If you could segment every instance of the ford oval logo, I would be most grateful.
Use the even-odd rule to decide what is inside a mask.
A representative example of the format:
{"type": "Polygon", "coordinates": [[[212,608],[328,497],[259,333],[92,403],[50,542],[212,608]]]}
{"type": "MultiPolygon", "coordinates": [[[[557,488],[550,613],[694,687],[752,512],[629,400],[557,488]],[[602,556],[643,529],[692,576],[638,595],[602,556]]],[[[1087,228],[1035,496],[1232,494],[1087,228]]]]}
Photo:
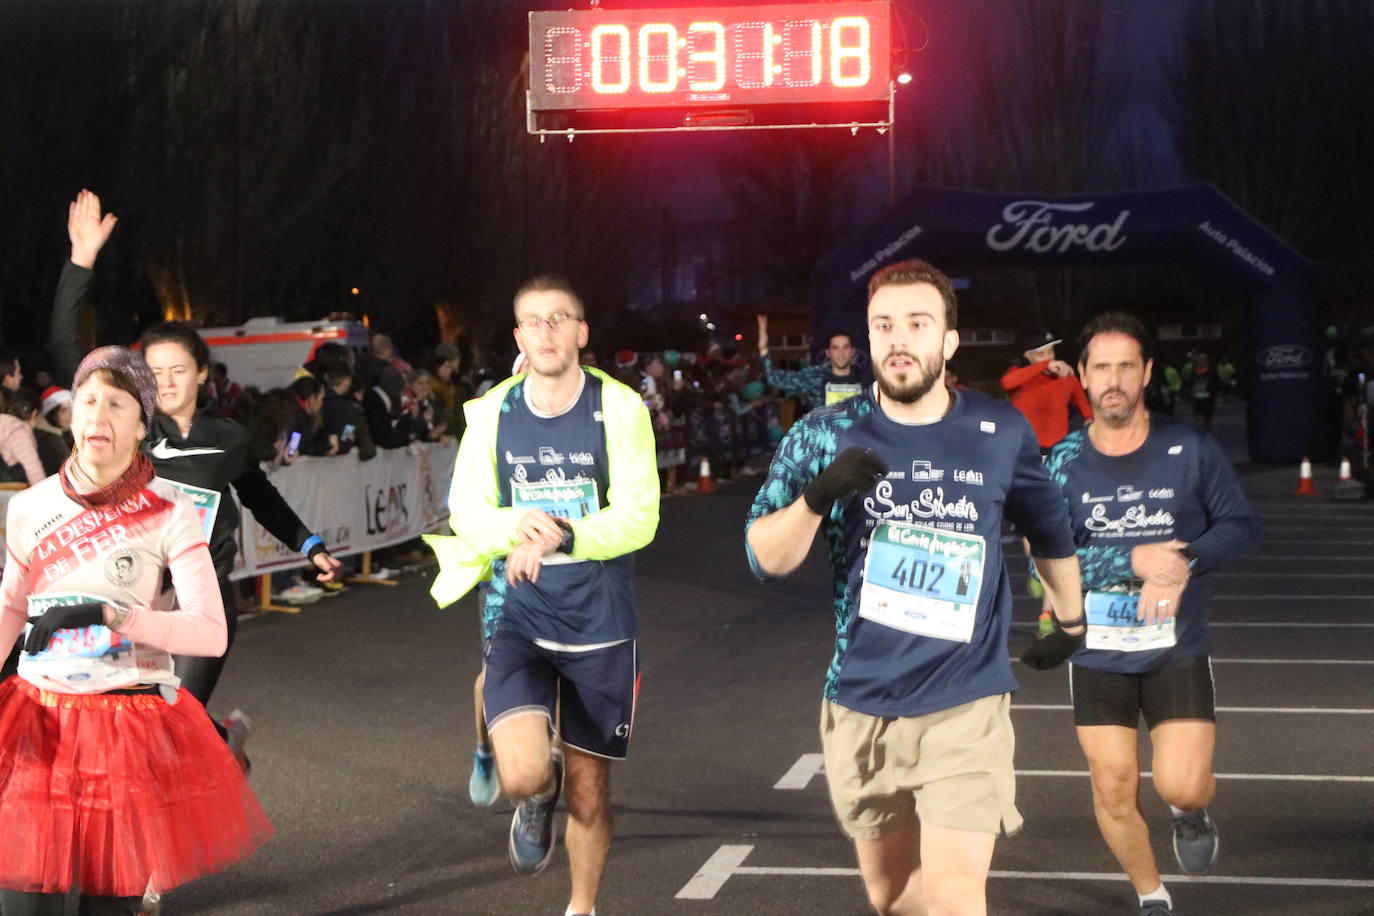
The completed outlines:
{"type": "Polygon", "coordinates": [[[1309,364],[1314,360],[1313,352],[1308,348],[1297,345],[1276,345],[1267,348],[1258,354],[1257,361],[1262,368],[1271,369],[1299,368],[1309,364]]]}

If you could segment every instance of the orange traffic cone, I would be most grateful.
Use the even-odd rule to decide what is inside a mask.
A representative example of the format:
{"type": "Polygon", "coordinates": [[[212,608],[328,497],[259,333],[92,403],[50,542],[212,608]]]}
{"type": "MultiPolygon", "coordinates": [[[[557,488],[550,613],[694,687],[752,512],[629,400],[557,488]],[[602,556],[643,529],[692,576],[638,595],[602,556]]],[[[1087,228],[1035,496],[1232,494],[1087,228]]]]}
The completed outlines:
{"type": "Polygon", "coordinates": [[[704,455],[701,459],[697,493],[708,494],[714,492],[714,487],[710,468],[709,461],[704,455]]]}
{"type": "Polygon", "coordinates": [[[1310,461],[1307,457],[1304,457],[1300,466],[1300,480],[1295,495],[1315,495],[1315,490],[1312,478],[1312,471],[1310,461]]]}
{"type": "Polygon", "coordinates": [[[1343,457],[1339,468],[1338,479],[1338,483],[1349,481],[1352,477],[1351,466],[1348,457],[1343,457]]]}

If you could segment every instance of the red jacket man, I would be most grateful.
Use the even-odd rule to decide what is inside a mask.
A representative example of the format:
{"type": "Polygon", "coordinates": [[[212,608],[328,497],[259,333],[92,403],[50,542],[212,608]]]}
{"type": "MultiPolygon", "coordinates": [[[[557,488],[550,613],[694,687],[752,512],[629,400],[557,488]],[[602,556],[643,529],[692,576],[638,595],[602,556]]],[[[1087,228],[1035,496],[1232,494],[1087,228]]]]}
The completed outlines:
{"type": "Polygon", "coordinates": [[[1054,358],[1054,347],[1062,341],[1047,331],[1038,331],[1028,337],[1023,356],[1028,365],[1012,367],[1001,377],[1001,386],[1009,393],[1012,404],[1024,414],[1032,425],[1043,453],[1068,434],[1068,406],[1072,401],[1086,421],[1092,419],[1091,407],[1071,365],[1054,358]]]}

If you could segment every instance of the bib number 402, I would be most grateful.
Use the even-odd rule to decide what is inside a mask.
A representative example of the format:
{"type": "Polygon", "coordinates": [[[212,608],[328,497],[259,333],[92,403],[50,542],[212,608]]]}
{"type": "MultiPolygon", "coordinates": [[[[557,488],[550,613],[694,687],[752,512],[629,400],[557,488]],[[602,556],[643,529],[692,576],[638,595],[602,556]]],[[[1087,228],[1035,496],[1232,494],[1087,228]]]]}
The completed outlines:
{"type": "Polygon", "coordinates": [[[945,571],[945,565],[918,559],[913,561],[903,556],[891,574],[892,579],[909,589],[936,592],[937,586],[945,571]]]}

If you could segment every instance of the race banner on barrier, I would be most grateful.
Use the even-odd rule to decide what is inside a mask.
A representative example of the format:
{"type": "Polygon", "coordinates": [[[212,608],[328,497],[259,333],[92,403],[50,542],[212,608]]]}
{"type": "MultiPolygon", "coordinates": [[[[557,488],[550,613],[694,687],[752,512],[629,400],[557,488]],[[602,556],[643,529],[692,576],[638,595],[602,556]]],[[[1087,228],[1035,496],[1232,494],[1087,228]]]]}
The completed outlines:
{"type": "MultiPolygon", "coordinates": [[[[457,443],[417,445],[402,449],[379,450],[374,459],[361,463],[354,451],[342,456],[304,457],[267,473],[270,480],[310,530],[322,537],[331,554],[340,557],[401,543],[429,532],[447,532],[447,497],[457,451],[457,443]]],[[[231,578],[239,579],[306,565],[302,555],[276,540],[245,508],[239,534],[240,549],[231,578]]]]}

